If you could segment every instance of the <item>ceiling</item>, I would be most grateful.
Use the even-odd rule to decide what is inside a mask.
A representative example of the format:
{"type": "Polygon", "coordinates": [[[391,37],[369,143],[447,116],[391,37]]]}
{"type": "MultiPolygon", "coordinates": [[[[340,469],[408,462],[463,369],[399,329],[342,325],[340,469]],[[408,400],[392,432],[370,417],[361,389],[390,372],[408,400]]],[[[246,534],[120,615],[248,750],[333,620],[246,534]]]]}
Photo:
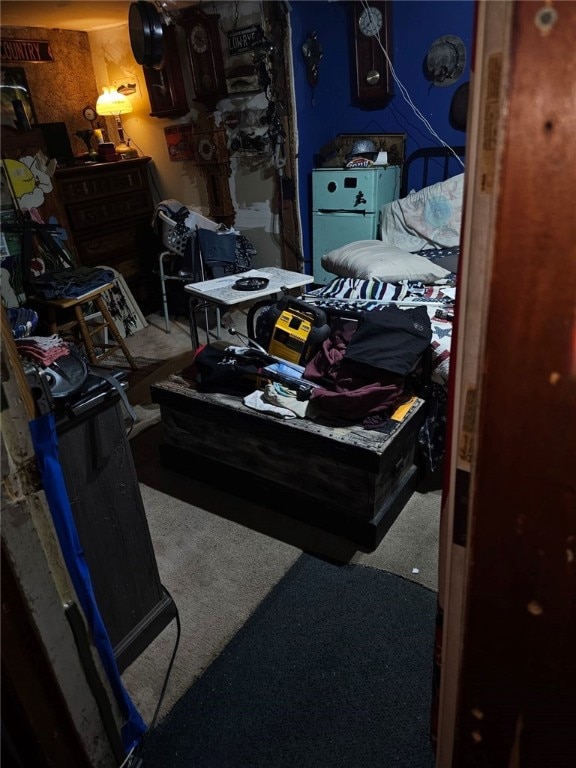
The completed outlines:
{"type": "Polygon", "coordinates": [[[119,26],[128,22],[128,10],[131,3],[130,0],[93,0],[89,2],[82,0],[2,0],[0,8],[0,17],[2,26],[12,27],[16,26],[49,28],[85,31],[91,31],[119,26]]]}

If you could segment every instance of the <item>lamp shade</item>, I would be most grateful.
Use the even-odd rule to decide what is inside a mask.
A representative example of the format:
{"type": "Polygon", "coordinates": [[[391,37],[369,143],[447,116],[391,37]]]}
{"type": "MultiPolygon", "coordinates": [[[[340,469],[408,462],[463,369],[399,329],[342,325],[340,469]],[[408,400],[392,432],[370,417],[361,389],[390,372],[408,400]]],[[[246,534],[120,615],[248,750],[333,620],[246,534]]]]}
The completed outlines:
{"type": "Polygon", "coordinates": [[[115,116],[132,112],[132,105],[130,101],[127,97],[113,89],[104,86],[102,94],[99,97],[96,104],[96,111],[98,115],[105,116],[115,116]]]}

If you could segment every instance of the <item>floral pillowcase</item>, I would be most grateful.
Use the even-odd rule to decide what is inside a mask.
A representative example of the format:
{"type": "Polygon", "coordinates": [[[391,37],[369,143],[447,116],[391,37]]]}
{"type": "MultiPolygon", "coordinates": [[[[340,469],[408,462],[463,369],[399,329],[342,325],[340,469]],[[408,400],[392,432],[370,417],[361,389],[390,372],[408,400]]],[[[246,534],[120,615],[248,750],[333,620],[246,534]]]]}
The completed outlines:
{"type": "Polygon", "coordinates": [[[381,240],[387,244],[413,252],[428,248],[452,247],[459,245],[462,214],[464,174],[462,173],[382,206],[381,229],[381,240]]]}

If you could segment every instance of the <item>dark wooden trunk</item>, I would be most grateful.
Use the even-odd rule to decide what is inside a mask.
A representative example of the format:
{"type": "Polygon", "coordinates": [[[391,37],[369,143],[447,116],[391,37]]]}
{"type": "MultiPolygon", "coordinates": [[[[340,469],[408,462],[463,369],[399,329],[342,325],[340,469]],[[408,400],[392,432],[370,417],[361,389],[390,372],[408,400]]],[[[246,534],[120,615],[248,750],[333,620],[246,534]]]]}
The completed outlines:
{"type": "Polygon", "coordinates": [[[341,422],[335,425],[299,418],[282,420],[246,407],[239,396],[217,393],[202,393],[173,382],[165,381],[151,386],[152,398],[161,408],[163,435],[162,457],[169,466],[193,474],[210,470],[230,482],[234,478],[236,488],[262,494],[264,489],[276,508],[292,516],[312,522],[369,547],[375,546],[395,519],[414,489],[418,476],[416,461],[416,436],[424,414],[423,400],[416,400],[403,422],[388,422],[388,432],[384,433],[341,422]]]}

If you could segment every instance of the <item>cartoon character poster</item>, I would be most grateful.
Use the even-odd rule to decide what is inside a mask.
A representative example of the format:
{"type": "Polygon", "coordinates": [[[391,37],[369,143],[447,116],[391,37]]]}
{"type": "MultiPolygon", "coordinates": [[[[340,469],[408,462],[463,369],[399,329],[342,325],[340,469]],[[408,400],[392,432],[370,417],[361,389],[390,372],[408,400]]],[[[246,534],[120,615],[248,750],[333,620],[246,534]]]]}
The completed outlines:
{"type": "MultiPolygon", "coordinates": [[[[50,234],[67,254],[69,246],[67,233],[58,210],[54,193],[53,178],[57,162],[48,159],[40,149],[35,152],[1,160],[1,203],[2,239],[0,251],[0,286],[3,304],[7,307],[20,306],[25,300],[22,271],[23,257],[23,229],[28,225],[55,225],[50,234]]],[[[54,262],[47,250],[34,240],[33,254],[25,254],[32,275],[39,275],[47,270],[65,266],[54,262]]]]}

